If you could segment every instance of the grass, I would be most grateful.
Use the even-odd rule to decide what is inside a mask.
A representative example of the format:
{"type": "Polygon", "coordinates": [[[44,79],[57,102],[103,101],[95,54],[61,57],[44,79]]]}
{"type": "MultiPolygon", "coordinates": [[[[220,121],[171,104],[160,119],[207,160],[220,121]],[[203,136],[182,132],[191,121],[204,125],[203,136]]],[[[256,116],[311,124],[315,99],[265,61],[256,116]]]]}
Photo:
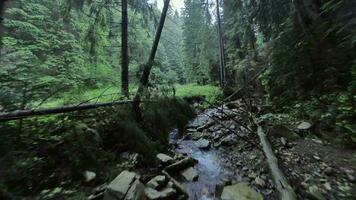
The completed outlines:
{"type": "MultiPolygon", "coordinates": [[[[55,99],[51,99],[43,103],[39,102],[34,103],[33,107],[37,108],[40,103],[39,108],[47,108],[73,104],[86,103],[106,102],[110,102],[122,98],[121,91],[120,87],[112,86],[107,87],[95,89],[80,89],[74,90],[70,92],[65,93],[62,97],[55,99]]],[[[208,101],[213,102],[215,98],[219,95],[219,88],[215,86],[209,85],[204,85],[204,86],[193,84],[188,84],[186,85],[176,85],[176,96],[181,98],[185,97],[198,96],[205,96],[208,101]]],[[[131,93],[134,94],[137,89],[137,85],[130,88],[131,93]]]]}

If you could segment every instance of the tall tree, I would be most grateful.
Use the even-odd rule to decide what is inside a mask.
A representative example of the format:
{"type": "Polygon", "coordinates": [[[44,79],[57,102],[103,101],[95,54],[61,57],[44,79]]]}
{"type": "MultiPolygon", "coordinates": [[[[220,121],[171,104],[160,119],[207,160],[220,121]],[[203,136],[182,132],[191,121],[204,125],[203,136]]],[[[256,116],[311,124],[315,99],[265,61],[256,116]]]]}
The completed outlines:
{"type": "Polygon", "coordinates": [[[128,45],[128,1],[126,0],[122,0],[122,21],[121,26],[122,24],[121,45],[122,45],[121,52],[121,61],[122,65],[121,74],[122,94],[127,97],[129,97],[129,64],[128,45]]]}

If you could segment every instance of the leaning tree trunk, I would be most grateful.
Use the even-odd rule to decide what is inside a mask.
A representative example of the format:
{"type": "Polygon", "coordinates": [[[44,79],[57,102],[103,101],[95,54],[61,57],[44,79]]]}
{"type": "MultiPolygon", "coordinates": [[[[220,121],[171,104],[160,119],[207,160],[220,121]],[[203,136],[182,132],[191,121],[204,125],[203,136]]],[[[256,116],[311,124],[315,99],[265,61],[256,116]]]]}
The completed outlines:
{"type": "Polygon", "coordinates": [[[122,27],[121,38],[122,42],[121,47],[121,62],[122,66],[121,73],[121,79],[122,85],[121,89],[124,96],[129,97],[129,84],[128,69],[129,65],[128,50],[128,0],[122,0],[122,21],[121,25],[122,27]]]}
{"type": "Polygon", "coordinates": [[[138,120],[142,121],[141,111],[140,110],[139,106],[141,99],[142,96],[147,88],[149,80],[149,76],[152,68],[158,47],[160,39],[164,25],[166,18],[167,13],[169,6],[170,0],[165,0],[163,9],[161,15],[157,30],[155,36],[152,48],[150,54],[150,56],[147,62],[144,66],[143,73],[141,77],[138,89],[134,99],[134,109],[137,115],[138,120]]]}

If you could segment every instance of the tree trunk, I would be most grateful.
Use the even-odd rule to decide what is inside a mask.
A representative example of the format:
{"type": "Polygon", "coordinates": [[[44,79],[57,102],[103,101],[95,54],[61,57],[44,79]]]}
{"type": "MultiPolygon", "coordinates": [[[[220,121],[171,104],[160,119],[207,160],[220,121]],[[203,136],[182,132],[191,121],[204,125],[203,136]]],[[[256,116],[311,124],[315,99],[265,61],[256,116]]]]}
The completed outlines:
{"type": "Polygon", "coordinates": [[[134,99],[134,108],[136,112],[138,120],[142,121],[141,111],[140,110],[139,106],[141,99],[142,96],[147,88],[149,80],[149,76],[152,68],[158,47],[160,39],[164,25],[166,18],[167,13],[169,6],[170,0],[165,0],[163,9],[161,15],[160,19],[155,36],[153,44],[151,51],[150,56],[147,62],[144,66],[143,73],[140,80],[139,86],[134,99]]]}
{"type": "Polygon", "coordinates": [[[122,45],[121,52],[121,65],[122,63],[121,76],[122,88],[121,88],[123,96],[129,97],[129,78],[128,69],[129,65],[128,44],[128,0],[122,0],[122,20],[121,27],[122,25],[121,40],[122,40],[121,47],[122,45]]]}
{"type": "Polygon", "coordinates": [[[225,67],[225,58],[224,43],[222,31],[220,13],[220,9],[219,0],[216,0],[217,8],[216,7],[217,17],[217,22],[219,38],[219,42],[220,58],[220,84],[222,89],[224,89],[226,83],[225,76],[226,78],[225,67]]]}
{"type": "Polygon", "coordinates": [[[287,179],[279,168],[278,165],[278,160],[274,154],[270,144],[267,139],[265,134],[261,126],[258,125],[258,129],[257,132],[260,139],[261,145],[262,147],[267,160],[268,165],[270,169],[272,177],[274,181],[275,185],[276,188],[279,193],[279,199],[282,200],[296,200],[297,198],[295,193],[293,189],[290,185],[287,179]]]}

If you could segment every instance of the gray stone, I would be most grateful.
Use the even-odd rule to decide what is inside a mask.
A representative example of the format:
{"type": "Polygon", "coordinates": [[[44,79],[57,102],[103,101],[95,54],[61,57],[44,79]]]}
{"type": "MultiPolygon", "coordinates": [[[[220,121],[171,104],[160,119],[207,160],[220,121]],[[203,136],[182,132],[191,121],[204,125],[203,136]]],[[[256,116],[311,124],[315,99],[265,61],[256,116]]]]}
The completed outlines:
{"type": "Polygon", "coordinates": [[[128,191],[135,180],[136,178],[136,174],[125,170],[125,171],[122,172],[110,183],[105,192],[104,199],[105,200],[110,200],[123,199],[128,191]]]}
{"type": "Polygon", "coordinates": [[[189,168],[181,172],[181,175],[188,181],[196,181],[198,179],[199,175],[197,170],[192,167],[189,167],[189,168]]]}
{"type": "Polygon", "coordinates": [[[96,177],[96,173],[91,171],[85,171],[84,174],[85,182],[89,182],[93,181],[96,177]]]}
{"type": "Polygon", "coordinates": [[[124,200],[145,200],[147,199],[145,195],[145,186],[138,180],[140,179],[136,179],[132,185],[131,186],[128,192],[127,192],[126,196],[124,200]]]}
{"type": "Polygon", "coordinates": [[[202,149],[206,149],[210,147],[210,141],[209,141],[205,139],[199,139],[196,143],[195,141],[195,145],[199,148],[202,149]]]}
{"type": "Polygon", "coordinates": [[[165,154],[161,153],[158,153],[160,154],[156,154],[158,155],[156,156],[158,160],[162,163],[167,164],[171,163],[175,160],[173,158],[165,154]]]}
{"type": "Polygon", "coordinates": [[[151,200],[161,200],[171,198],[176,194],[176,190],[172,188],[166,188],[160,191],[158,191],[154,189],[150,188],[146,188],[145,191],[145,193],[148,199],[151,200]]]}
{"type": "Polygon", "coordinates": [[[157,189],[164,186],[166,182],[166,177],[162,175],[158,176],[157,176],[150,180],[146,185],[148,187],[150,187],[154,189],[157,189]]]}
{"type": "Polygon", "coordinates": [[[259,193],[258,193],[253,189],[250,187],[245,183],[240,183],[233,185],[229,186],[225,186],[222,193],[221,198],[223,200],[263,200],[263,196],[259,193]]]}
{"type": "Polygon", "coordinates": [[[312,124],[308,122],[300,122],[302,123],[298,124],[297,129],[302,130],[307,130],[311,128],[312,126],[312,124]]]}

